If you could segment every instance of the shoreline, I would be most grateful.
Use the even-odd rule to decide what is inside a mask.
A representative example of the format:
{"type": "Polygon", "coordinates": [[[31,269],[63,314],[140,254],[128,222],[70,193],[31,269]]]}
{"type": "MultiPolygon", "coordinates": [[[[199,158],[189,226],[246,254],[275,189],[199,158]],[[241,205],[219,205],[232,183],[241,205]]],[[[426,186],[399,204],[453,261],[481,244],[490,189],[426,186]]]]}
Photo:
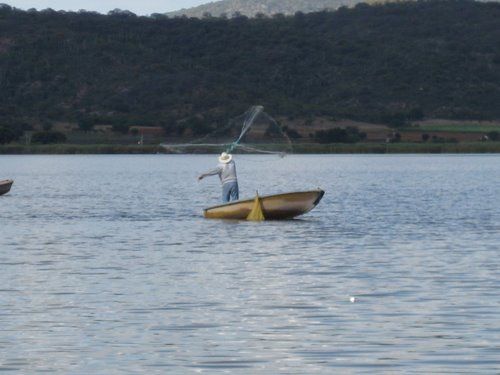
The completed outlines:
{"type": "MultiPolygon", "coordinates": [[[[449,153],[466,154],[489,153],[500,153],[500,142],[465,142],[461,143],[390,143],[386,144],[378,143],[334,144],[295,144],[291,153],[300,154],[432,154],[449,153]]],[[[127,145],[105,144],[88,145],[66,144],[54,144],[50,145],[0,145],[0,155],[22,155],[65,154],[155,154],[159,153],[166,154],[177,154],[168,151],[158,145],[127,145]]],[[[211,148],[200,147],[189,153],[183,152],[185,154],[218,153],[222,150],[211,148]]],[[[269,148],[273,145],[263,145],[262,149],[269,148]]]]}

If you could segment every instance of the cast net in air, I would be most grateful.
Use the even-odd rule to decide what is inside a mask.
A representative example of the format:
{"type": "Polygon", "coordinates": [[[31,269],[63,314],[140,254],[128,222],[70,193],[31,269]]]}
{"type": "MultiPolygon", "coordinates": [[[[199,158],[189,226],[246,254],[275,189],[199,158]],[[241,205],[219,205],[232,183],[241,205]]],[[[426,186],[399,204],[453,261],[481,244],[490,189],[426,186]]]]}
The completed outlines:
{"type": "Polygon", "coordinates": [[[226,125],[217,127],[206,135],[188,143],[161,143],[166,152],[177,153],[225,152],[271,154],[283,156],[293,151],[292,143],[287,133],[280,124],[265,112],[263,106],[252,106],[245,113],[230,120],[226,125]]]}

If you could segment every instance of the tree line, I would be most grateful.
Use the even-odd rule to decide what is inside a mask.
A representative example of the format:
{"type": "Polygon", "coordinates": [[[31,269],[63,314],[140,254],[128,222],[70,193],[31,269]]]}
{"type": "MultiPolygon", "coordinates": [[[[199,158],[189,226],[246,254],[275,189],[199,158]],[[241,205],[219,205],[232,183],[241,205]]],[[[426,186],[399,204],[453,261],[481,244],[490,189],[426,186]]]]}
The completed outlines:
{"type": "Polygon", "coordinates": [[[191,19],[186,17],[170,18],[163,15],[139,17],[130,12],[116,11],[106,15],[89,12],[22,11],[5,5],[0,5],[0,134],[14,138],[27,129],[51,121],[68,121],[90,127],[94,124],[160,126],[173,134],[205,134],[227,123],[228,119],[245,111],[250,105],[262,104],[272,116],[291,119],[322,117],[390,124],[395,127],[423,118],[476,119],[500,119],[500,4],[456,0],[387,3],[375,5],[360,4],[332,12],[298,13],[292,16],[215,18],[191,19]]]}

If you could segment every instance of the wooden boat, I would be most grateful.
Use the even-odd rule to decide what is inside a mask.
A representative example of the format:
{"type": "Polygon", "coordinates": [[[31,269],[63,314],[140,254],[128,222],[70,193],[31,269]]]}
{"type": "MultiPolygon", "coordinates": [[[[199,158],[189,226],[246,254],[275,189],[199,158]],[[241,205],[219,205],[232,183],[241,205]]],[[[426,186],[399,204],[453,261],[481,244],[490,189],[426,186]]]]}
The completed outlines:
{"type": "Polygon", "coordinates": [[[225,204],[204,209],[204,218],[250,220],[270,220],[289,219],[306,213],[313,209],[320,201],[324,194],[323,190],[319,189],[310,191],[286,193],[259,197],[258,195],[253,199],[235,201],[225,204]],[[251,219],[253,213],[256,209],[262,212],[258,212],[258,219],[251,219]]]}
{"type": "Polygon", "coordinates": [[[9,192],[14,181],[12,180],[1,180],[0,183],[0,196],[9,192]]]}

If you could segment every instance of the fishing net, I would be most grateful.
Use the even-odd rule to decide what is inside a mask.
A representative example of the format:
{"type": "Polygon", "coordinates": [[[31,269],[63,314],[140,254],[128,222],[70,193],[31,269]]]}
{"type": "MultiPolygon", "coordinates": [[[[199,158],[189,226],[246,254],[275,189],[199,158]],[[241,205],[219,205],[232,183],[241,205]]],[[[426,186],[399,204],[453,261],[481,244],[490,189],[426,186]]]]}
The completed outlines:
{"type": "Polygon", "coordinates": [[[274,154],[282,157],[293,151],[293,145],[287,133],[277,121],[267,114],[262,106],[252,106],[243,114],[228,121],[227,125],[221,126],[204,136],[188,143],[162,143],[161,146],[168,152],[175,153],[216,152],[255,153],[274,154]]]}

